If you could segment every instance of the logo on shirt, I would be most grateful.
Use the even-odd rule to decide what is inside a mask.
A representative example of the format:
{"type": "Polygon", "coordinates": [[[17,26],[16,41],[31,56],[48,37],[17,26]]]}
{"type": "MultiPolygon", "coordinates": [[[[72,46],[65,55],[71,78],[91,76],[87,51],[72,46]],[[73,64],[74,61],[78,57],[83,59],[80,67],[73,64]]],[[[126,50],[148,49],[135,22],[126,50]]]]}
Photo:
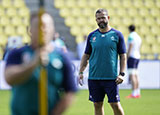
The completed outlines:
{"type": "Polygon", "coordinates": [[[89,98],[92,99],[92,95],[89,95],[89,98]]]}
{"type": "Polygon", "coordinates": [[[96,37],[93,37],[92,42],[96,42],[96,37]]]}
{"type": "Polygon", "coordinates": [[[101,37],[105,37],[104,33],[103,35],[102,33],[101,37]]]}
{"type": "Polygon", "coordinates": [[[57,69],[61,69],[63,66],[62,61],[57,58],[55,59],[53,59],[52,64],[53,67],[57,69]]]}
{"type": "Polygon", "coordinates": [[[114,35],[113,37],[112,35],[111,40],[114,41],[115,39],[114,35]]]}
{"type": "Polygon", "coordinates": [[[119,95],[116,95],[117,100],[119,100],[119,95]]]}

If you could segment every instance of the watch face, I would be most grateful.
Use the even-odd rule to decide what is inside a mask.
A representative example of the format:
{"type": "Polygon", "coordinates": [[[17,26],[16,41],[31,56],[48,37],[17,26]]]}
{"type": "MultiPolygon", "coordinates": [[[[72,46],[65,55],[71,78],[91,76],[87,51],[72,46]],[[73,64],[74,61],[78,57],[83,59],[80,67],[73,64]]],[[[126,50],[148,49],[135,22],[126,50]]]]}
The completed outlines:
{"type": "Polygon", "coordinates": [[[125,76],[125,73],[124,72],[120,72],[120,75],[125,76]]]}

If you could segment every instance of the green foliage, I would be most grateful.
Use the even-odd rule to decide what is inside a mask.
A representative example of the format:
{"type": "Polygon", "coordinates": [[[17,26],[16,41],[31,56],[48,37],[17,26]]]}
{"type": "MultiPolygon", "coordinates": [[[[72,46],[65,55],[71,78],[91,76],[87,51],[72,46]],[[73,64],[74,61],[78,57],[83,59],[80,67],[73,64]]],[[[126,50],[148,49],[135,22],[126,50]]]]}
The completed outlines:
{"type": "MultiPolygon", "coordinates": [[[[120,90],[121,102],[121,104],[123,107],[126,115],[160,115],[160,108],[159,110],[160,104],[160,90],[142,90],[141,93],[141,98],[139,99],[126,99],[125,96],[130,95],[128,94],[132,91],[128,90],[120,90]]],[[[63,114],[65,115],[94,115],[94,110],[92,102],[91,103],[88,99],[88,90],[80,90],[76,95],[76,97],[73,103],[69,109],[63,114]]],[[[10,115],[9,105],[10,101],[10,91],[2,90],[0,90],[0,114],[5,115],[10,115]]],[[[112,110],[107,101],[108,101],[106,96],[104,103],[104,105],[105,115],[113,115],[113,114],[112,110]]]]}

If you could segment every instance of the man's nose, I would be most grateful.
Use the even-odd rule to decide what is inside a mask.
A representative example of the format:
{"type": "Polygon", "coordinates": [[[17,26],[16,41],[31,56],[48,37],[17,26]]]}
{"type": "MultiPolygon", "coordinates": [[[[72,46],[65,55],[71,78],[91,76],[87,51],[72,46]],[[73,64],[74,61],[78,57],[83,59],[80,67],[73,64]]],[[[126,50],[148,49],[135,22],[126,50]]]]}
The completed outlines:
{"type": "Polygon", "coordinates": [[[100,21],[104,21],[103,18],[100,18],[100,21]]]}

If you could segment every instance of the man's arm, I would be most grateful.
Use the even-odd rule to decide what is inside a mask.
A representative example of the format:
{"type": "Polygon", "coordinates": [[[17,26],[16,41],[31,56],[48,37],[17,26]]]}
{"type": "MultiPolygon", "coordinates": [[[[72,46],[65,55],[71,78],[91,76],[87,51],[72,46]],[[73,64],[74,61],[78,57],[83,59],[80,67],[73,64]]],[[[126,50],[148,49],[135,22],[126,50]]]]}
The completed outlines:
{"type": "Polygon", "coordinates": [[[65,92],[64,96],[63,96],[56,106],[52,112],[52,115],[62,115],[62,114],[72,103],[74,99],[75,92],[65,92]]]}
{"type": "Polygon", "coordinates": [[[120,54],[120,72],[125,72],[126,64],[127,61],[126,54],[120,54]]]}
{"type": "Polygon", "coordinates": [[[39,61],[37,55],[30,63],[26,64],[22,64],[8,65],[5,70],[5,78],[8,84],[10,85],[14,85],[22,83],[27,80],[29,79],[30,75],[34,69],[37,65],[39,61]]]}
{"type": "Polygon", "coordinates": [[[85,69],[88,63],[89,57],[89,55],[88,54],[84,54],[82,57],[82,59],[80,63],[80,68],[79,72],[83,72],[85,69]]]}
{"type": "MultiPolygon", "coordinates": [[[[120,72],[125,72],[126,65],[127,57],[126,59],[126,54],[124,53],[125,54],[120,54],[120,72]]],[[[116,80],[116,83],[119,84],[123,82],[123,77],[125,76],[119,75],[118,76],[116,80]]]]}
{"type": "Polygon", "coordinates": [[[83,85],[83,79],[84,75],[83,77],[83,72],[87,66],[89,58],[90,55],[86,54],[85,53],[82,57],[82,59],[80,65],[79,76],[78,81],[80,85],[83,85]]]}

